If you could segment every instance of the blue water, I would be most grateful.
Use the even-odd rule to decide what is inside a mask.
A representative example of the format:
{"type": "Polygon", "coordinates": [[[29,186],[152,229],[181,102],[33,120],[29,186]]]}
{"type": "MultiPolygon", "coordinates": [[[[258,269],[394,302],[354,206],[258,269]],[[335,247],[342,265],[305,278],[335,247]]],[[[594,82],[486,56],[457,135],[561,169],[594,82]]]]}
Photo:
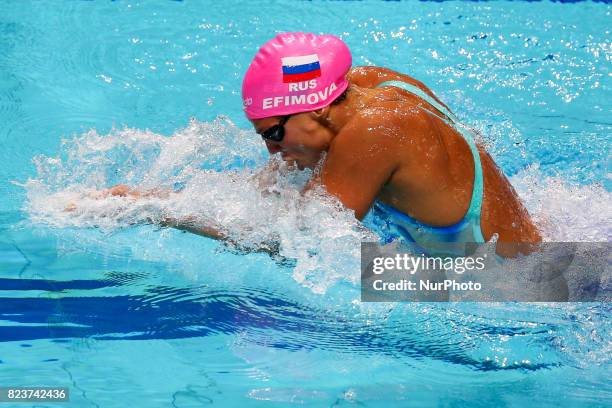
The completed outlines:
{"type": "Polygon", "coordinates": [[[95,2],[7,1],[0,3],[0,319],[0,385],[70,386],[72,407],[192,407],[214,404],[221,406],[466,406],[483,407],[546,406],[603,407],[612,405],[610,305],[601,304],[362,304],[359,300],[359,241],[371,236],[346,214],[318,201],[295,205],[304,174],[283,173],[275,197],[261,198],[249,177],[267,161],[265,149],[241,113],[240,80],[257,48],[277,32],[299,30],[340,34],[353,51],[355,65],[383,65],[409,74],[429,85],[464,121],[474,127],[527,206],[548,241],[609,241],[612,234],[609,167],[612,124],[610,5],[600,3],[506,2],[213,2],[95,2]],[[168,212],[188,213],[225,222],[244,247],[234,247],[181,232],[133,223],[168,212]],[[88,198],[91,191],[121,182],[146,186],[181,186],[187,194],[172,201],[131,202],[88,198]],[[281,259],[248,250],[271,236],[280,241],[281,259]],[[72,214],[62,210],[75,199],[80,209],[72,214]]]}

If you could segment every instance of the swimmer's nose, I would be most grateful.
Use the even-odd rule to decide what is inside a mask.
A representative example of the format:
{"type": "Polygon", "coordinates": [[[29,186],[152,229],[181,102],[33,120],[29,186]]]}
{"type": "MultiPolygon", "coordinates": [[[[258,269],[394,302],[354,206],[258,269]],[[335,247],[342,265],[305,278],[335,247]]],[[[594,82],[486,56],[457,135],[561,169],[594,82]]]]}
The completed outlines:
{"type": "Polygon", "coordinates": [[[265,143],[268,151],[270,155],[276,154],[282,150],[281,145],[277,142],[266,140],[265,143]]]}

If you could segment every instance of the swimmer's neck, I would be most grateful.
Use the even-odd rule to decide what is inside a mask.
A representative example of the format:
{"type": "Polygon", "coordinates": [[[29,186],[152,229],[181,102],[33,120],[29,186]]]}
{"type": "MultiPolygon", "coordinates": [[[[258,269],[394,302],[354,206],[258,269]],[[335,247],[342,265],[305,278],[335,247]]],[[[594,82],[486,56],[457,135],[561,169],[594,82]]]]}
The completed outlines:
{"type": "Polygon", "coordinates": [[[334,135],[338,134],[344,127],[354,116],[356,111],[357,113],[366,106],[366,100],[367,90],[352,84],[350,84],[345,99],[341,102],[337,104],[333,104],[322,110],[321,123],[326,127],[331,130],[334,135]]]}

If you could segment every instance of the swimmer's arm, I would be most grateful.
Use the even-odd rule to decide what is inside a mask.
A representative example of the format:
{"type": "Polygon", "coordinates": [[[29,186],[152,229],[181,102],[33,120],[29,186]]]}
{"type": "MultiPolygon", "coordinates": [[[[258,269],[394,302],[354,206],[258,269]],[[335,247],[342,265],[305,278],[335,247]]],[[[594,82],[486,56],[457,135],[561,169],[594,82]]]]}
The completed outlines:
{"type": "Polygon", "coordinates": [[[357,219],[361,220],[367,214],[380,191],[390,178],[399,165],[400,161],[395,139],[391,134],[395,131],[387,121],[385,128],[377,127],[359,120],[354,120],[352,124],[348,124],[337,136],[329,151],[319,175],[308,184],[306,191],[318,184],[322,186],[332,195],[338,198],[344,206],[354,211],[357,219]]]}
{"type": "MultiPolygon", "coordinates": [[[[195,217],[186,217],[181,219],[170,217],[166,217],[162,219],[152,219],[150,218],[146,221],[151,224],[156,224],[165,227],[171,227],[183,231],[219,240],[226,240],[227,236],[220,230],[212,227],[201,225],[195,217]]],[[[151,197],[168,198],[172,192],[167,190],[157,189],[141,191],[124,184],[120,184],[112,187],[99,193],[100,197],[111,196],[130,197],[135,199],[151,197]]],[[[72,211],[72,208],[67,209],[72,211]]]]}
{"type": "MultiPolygon", "coordinates": [[[[201,220],[194,216],[189,216],[180,218],[170,217],[165,217],[161,219],[153,219],[149,218],[146,222],[164,227],[170,227],[178,230],[213,239],[226,242],[232,245],[236,248],[240,249],[240,243],[233,240],[221,229],[203,224],[201,220]]],[[[136,199],[152,196],[162,198],[167,198],[172,192],[166,190],[158,189],[143,191],[136,190],[126,185],[117,185],[102,192],[102,196],[112,195],[125,197],[128,196],[136,199]]],[[[254,250],[249,247],[249,252],[261,252],[266,253],[274,257],[278,257],[279,253],[279,247],[277,242],[270,242],[268,243],[262,243],[259,247],[254,250]]]]}
{"type": "Polygon", "coordinates": [[[175,229],[210,238],[223,241],[228,240],[228,236],[218,229],[210,226],[199,225],[195,217],[191,217],[184,219],[179,219],[168,217],[154,223],[163,227],[170,227],[175,229]]]}
{"type": "Polygon", "coordinates": [[[280,250],[278,242],[266,242],[260,243],[258,247],[254,249],[253,248],[243,249],[239,243],[229,237],[222,230],[212,227],[199,225],[199,221],[194,217],[188,217],[190,218],[180,220],[172,218],[166,218],[162,221],[154,222],[156,224],[165,227],[171,227],[178,230],[225,242],[232,245],[234,249],[243,250],[246,252],[256,252],[265,253],[279,260],[279,254],[280,250]]]}

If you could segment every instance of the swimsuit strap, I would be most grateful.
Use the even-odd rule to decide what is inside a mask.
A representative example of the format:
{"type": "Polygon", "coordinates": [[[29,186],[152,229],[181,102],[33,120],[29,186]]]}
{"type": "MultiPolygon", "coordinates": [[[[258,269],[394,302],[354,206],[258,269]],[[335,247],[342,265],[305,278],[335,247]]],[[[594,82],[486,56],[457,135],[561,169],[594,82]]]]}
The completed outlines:
{"type": "MultiPolygon", "coordinates": [[[[387,86],[392,86],[400,88],[414,94],[419,97],[423,99],[453,121],[453,122],[460,123],[457,117],[445,107],[420,88],[414,85],[405,82],[392,80],[393,81],[386,81],[376,86],[376,88],[387,86]]],[[[436,113],[435,115],[439,117],[436,113]]]]}
{"type": "Polygon", "coordinates": [[[483,182],[482,165],[479,152],[470,130],[459,122],[457,117],[445,107],[424,91],[416,86],[405,82],[392,80],[393,81],[385,81],[375,87],[394,86],[403,89],[423,99],[451,120],[450,121],[430,110],[421,106],[423,110],[437,117],[448,125],[454,128],[461,134],[468,144],[472,153],[474,164],[474,179],[473,192],[470,205],[465,215],[464,219],[475,220],[474,231],[475,237],[479,238],[483,243],[485,241],[480,227],[480,219],[483,197],[483,182]]]}

